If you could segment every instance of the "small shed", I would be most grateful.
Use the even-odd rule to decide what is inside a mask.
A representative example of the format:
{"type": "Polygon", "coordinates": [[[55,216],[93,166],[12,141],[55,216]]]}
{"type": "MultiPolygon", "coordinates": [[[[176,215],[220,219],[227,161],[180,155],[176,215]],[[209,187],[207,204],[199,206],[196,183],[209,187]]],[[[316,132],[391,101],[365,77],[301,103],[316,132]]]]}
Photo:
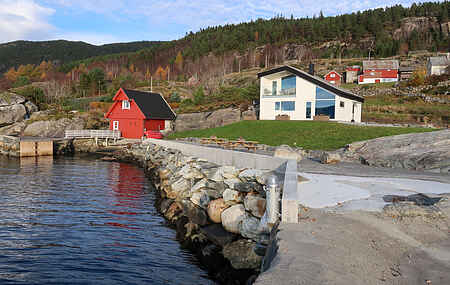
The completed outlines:
{"type": "Polygon", "coordinates": [[[170,122],[176,120],[176,115],[173,111],[170,106],[161,94],[126,89],[120,88],[113,99],[113,104],[105,116],[109,121],[111,130],[120,130],[123,138],[129,138],[138,139],[143,137],[145,131],[152,130],[157,131],[161,131],[170,127],[170,122]]]}
{"type": "Polygon", "coordinates": [[[345,82],[348,83],[353,83],[357,82],[358,78],[358,74],[359,74],[361,70],[360,66],[356,65],[352,66],[348,66],[346,69],[345,76],[345,82]]]}
{"type": "Polygon", "coordinates": [[[333,70],[329,72],[324,76],[324,80],[325,80],[331,84],[338,85],[340,85],[342,77],[339,73],[334,70],[333,70]]]}
{"type": "Polygon", "coordinates": [[[412,75],[415,70],[415,68],[413,67],[400,67],[399,70],[399,77],[400,81],[405,81],[409,80],[412,76],[412,75]]]}

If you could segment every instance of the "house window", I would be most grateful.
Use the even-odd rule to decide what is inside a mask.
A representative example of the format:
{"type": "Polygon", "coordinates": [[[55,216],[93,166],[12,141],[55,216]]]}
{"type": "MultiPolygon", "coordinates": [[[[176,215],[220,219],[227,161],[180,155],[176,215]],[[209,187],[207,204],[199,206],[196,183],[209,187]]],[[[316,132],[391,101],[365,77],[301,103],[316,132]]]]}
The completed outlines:
{"type": "Polygon", "coordinates": [[[277,94],[277,81],[273,81],[272,84],[272,96],[278,95],[277,94]]]}
{"type": "Polygon", "coordinates": [[[280,102],[275,102],[275,110],[278,111],[280,110],[280,102]]]}
{"type": "Polygon", "coordinates": [[[119,121],[113,121],[113,130],[119,130],[119,121]]]}
{"type": "Polygon", "coordinates": [[[333,73],[331,73],[330,76],[331,78],[335,78],[335,74],[333,73]]]}
{"type": "Polygon", "coordinates": [[[340,107],[343,108],[344,108],[344,102],[342,101],[340,101],[340,107]]]}
{"type": "Polygon", "coordinates": [[[306,102],[306,118],[309,119],[311,118],[311,108],[312,102],[306,102]]]}
{"type": "Polygon", "coordinates": [[[290,76],[282,78],[281,89],[291,89],[296,87],[296,76],[290,76]]]}
{"type": "Polygon", "coordinates": [[[281,102],[281,110],[284,111],[295,111],[295,101],[285,101],[281,102]]]}
{"type": "Polygon", "coordinates": [[[329,116],[330,119],[335,119],[335,95],[332,93],[319,87],[316,87],[316,92],[315,111],[315,115],[320,115],[329,116]]]}
{"type": "Polygon", "coordinates": [[[127,100],[123,100],[122,103],[122,109],[130,109],[130,102],[127,100]]]}

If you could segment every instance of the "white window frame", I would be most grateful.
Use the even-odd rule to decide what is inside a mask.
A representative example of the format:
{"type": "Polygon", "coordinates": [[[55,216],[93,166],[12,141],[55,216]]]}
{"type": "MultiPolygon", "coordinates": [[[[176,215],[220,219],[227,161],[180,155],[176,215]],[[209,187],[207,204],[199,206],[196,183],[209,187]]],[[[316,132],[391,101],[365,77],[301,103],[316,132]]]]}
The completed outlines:
{"type": "Polygon", "coordinates": [[[119,121],[113,121],[113,130],[119,130],[119,121]]]}
{"type": "Polygon", "coordinates": [[[127,100],[123,100],[122,103],[122,109],[125,110],[123,109],[128,109],[129,111],[130,107],[130,102],[127,100]]]}
{"type": "Polygon", "coordinates": [[[336,74],[332,73],[330,75],[331,78],[335,78],[336,76],[336,74]]]}

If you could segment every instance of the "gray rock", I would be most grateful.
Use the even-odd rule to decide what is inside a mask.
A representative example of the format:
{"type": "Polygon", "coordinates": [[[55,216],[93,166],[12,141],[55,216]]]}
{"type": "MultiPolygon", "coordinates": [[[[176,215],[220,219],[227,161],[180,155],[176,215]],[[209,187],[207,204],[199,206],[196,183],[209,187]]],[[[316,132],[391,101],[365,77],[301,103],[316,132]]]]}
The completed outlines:
{"type": "Polygon", "coordinates": [[[212,224],[214,225],[210,225],[203,227],[200,228],[200,232],[204,234],[207,238],[215,244],[222,247],[230,243],[234,240],[235,236],[235,235],[231,233],[226,231],[220,224],[212,224]]]}
{"type": "Polygon", "coordinates": [[[257,195],[250,193],[249,192],[244,199],[244,203],[245,209],[249,212],[254,216],[260,218],[263,216],[266,209],[266,199],[263,198],[257,195]]]}
{"type": "Polygon", "coordinates": [[[237,191],[246,193],[253,192],[262,192],[262,188],[264,188],[259,184],[255,182],[241,182],[234,185],[234,186],[237,191]]]}
{"type": "Polygon", "coordinates": [[[65,130],[77,130],[84,129],[85,123],[84,119],[78,118],[71,119],[67,118],[63,118],[58,120],[42,121],[38,121],[34,122],[27,126],[23,133],[24,136],[43,137],[64,137],[65,133],[65,130]]]}
{"type": "Polygon", "coordinates": [[[2,127],[16,123],[24,120],[27,113],[26,110],[25,106],[21,104],[17,104],[13,105],[1,107],[0,108],[0,127],[2,127]]]}
{"type": "Polygon", "coordinates": [[[219,183],[205,178],[199,181],[193,186],[191,190],[192,192],[196,192],[202,190],[209,190],[210,196],[216,198],[222,197],[221,196],[225,189],[225,184],[223,183],[219,183]]]}
{"type": "Polygon", "coordinates": [[[279,146],[275,149],[274,156],[275,157],[286,159],[292,159],[298,161],[302,160],[304,158],[303,157],[302,153],[299,152],[287,145],[283,145],[279,146]]]}
{"type": "Polygon", "coordinates": [[[205,211],[188,200],[183,200],[179,203],[182,205],[183,213],[185,216],[189,218],[192,223],[197,224],[201,226],[208,224],[208,217],[205,211]]]}
{"type": "Polygon", "coordinates": [[[446,130],[421,133],[408,134],[379,138],[362,142],[353,143],[346,147],[343,152],[344,158],[351,161],[362,161],[369,165],[381,167],[396,167],[434,172],[449,173],[450,167],[450,130],[446,130]]]}
{"type": "Polygon", "coordinates": [[[235,190],[230,189],[226,189],[223,193],[223,198],[225,203],[228,204],[234,204],[239,203],[243,201],[243,194],[235,190]]]}
{"type": "Polygon", "coordinates": [[[223,211],[221,217],[222,221],[222,225],[227,231],[238,234],[240,233],[240,223],[245,219],[246,215],[245,209],[243,205],[242,204],[238,204],[233,206],[232,206],[223,211]]]}
{"type": "Polygon", "coordinates": [[[191,188],[191,182],[188,180],[181,177],[166,188],[164,189],[166,193],[168,198],[173,199],[177,199],[183,193],[189,193],[191,188]]]}
{"type": "Polygon", "coordinates": [[[208,205],[210,202],[210,198],[207,192],[203,190],[202,191],[193,193],[190,199],[191,202],[200,207],[204,209],[207,209],[208,205]]]}
{"type": "Polygon", "coordinates": [[[222,126],[233,123],[241,121],[241,114],[239,109],[227,108],[211,112],[196,113],[184,114],[179,114],[175,122],[175,130],[180,131],[210,128],[222,126]]]}
{"type": "Polygon", "coordinates": [[[22,122],[18,122],[11,125],[8,125],[4,127],[0,128],[0,135],[16,136],[20,136],[23,131],[26,127],[26,124],[23,120],[22,122]]]}
{"type": "Polygon", "coordinates": [[[6,92],[2,92],[4,93],[0,93],[0,107],[12,106],[13,105],[23,104],[27,101],[26,100],[23,96],[18,95],[14,93],[6,92]]]}
{"type": "Polygon", "coordinates": [[[257,182],[261,184],[264,184],[265,182],[265,178],[264,171],[257,169],[246,169],[241,172],[240,171],[239,177],[242,181],[247,182],[257,182]]]}
{"type": "Polygon", "coordinates": [[[227,244],[223,248],[223,256],[229,260],[233,268],[238,269],[258,269],[261,265],[262,257],[257,255],[254,251],[255,244],[257,243],[243,239],[227,244]]]}
{"type": "Polygon", "coordinates": [[[224,182],[227,187],[228,185],[228,188],[232,189],[236,189],[235,186],[237,184],[243,182],[240,179],[236,178],[232,178],[230,179],[225,179],[224,182]]]}
{"type": "Polygon", "coordinates": [[[188,164],[188,165],[183,166],[178,173],[179,176],[180,174],[183,178],[188,179],[202,179],[204,176],[198,169],[188,164]]]}
{"type": "Polygon", "coordinates": [[[257,116],[255,111],[253,110],[249,110],[242,112],[242,119],[245,120],[257,120],[257,116]]]}
{"type": "Polygon", "coordinates": [[[258,228],[260,221],[259,219],[255,217],[248,214],[247,215],[239,225],[239,228],[240,234],[244,237],[257,241],[258,240],[258,236],[260,233],[258,228]]]}

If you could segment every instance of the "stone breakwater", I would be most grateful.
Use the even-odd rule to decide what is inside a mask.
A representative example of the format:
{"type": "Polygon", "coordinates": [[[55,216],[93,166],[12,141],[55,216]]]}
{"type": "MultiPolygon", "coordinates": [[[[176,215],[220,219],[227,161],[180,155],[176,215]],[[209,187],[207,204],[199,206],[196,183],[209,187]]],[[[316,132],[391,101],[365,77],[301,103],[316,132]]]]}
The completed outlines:
{"type": "Polygon", "coordinates": [[[8,156],[19,157],[20,155],[20,139],[16,137],[10,136],[1,136],[0,134],[0,155],[4,155],[8,156]]]}
{"type": "Polygon", "coordinates": [[[157,207],[171,225],[175,226],[177,230],[177,236],[182,244],[194,250],[202,263],[206,265],[215,279],[225,284],[245,284],[256,277],[262,262],[262,257],[256,254],[254,249],[259,239],[260,228],[260,221],[265,211],[266,203],[264,185],[267,174],[257,169],[239,169],[232,166],[222,166],[197,158],[185,155],[179,151],[151,144],[135,144],[114,154],[118,160],[138,162],[147,172],[160,195],[160,200],[157,207]]]}

